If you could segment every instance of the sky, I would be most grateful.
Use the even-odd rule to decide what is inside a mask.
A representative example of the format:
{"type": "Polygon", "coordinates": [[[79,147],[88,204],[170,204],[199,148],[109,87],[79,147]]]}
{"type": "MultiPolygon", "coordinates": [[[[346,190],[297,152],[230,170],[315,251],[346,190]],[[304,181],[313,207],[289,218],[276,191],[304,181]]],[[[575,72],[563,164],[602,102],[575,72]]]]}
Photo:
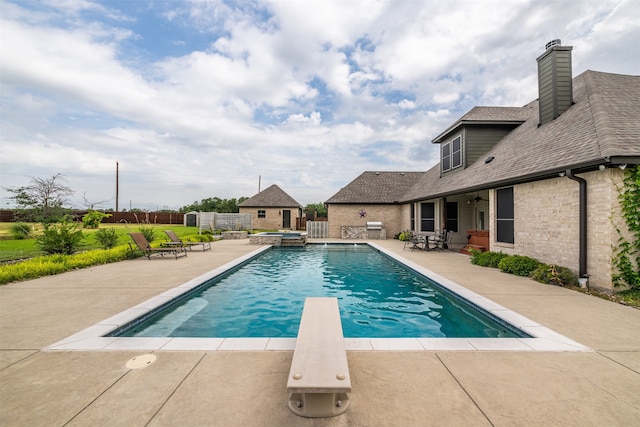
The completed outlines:
{"type": "Polygon", "coordinates": [[[61,173],[65,184],[75,192],[69,203],[73,207],[115,208],[117,180],[119,209],[175,209],[209,197],[230,198],[251,197],[275,183],[301,204],[322,203],[364,171],[426,171],[438,162],[439,147],[430,141],[474,106],[521,106],[537,98],[537,61],[548,41],[561,38],[563,46],[573,46],[573,76],[589,70],[638,75],[640,70],[640,3],[636,0],[484,0],[411,1],[397,0],[289,1],[0,0],[0,209],[15,206],[6,189],[26,186],[33,177],[48,178],[61,173]]]}

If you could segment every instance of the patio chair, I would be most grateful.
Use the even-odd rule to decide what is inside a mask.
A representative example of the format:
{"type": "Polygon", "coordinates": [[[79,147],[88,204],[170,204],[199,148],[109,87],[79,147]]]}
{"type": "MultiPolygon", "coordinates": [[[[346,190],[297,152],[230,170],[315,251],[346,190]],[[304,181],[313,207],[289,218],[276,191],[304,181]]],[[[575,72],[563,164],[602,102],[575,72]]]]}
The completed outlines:
{"type": "MultiPolygon", "coordinates": [[[[150,260],[152,256],[157,255],[163,257],[166,255],[172,255],[176,258],[183,256],[187,256],[186,248],[182,247],[164,247],[158,248],[152,247],[143,234],[139,232],[129,233],[136,245],[143,253],[150,260]]],[[[133,251],[131,243],[129,245],[133,251]]]]}
{"type": "Polygon", "coordinates": [[[449,250],[450,251],[454,251],[454,250],[451,243],[453,235],[454,234],[450,231],[447,231],[445,240],[443,244],[443,246],[444,248],[449,250]]]}
{"type": "Polygon", "coordinates": [[[415,234],[412,230],[411,232],[406,232],[409,233],[409,234],[405,240],[404,241],[403,249],[404,251],[407,247],[407,245],[411,245],[414,238],[415,238],[415,234]]]}
{"type": "Polygon", "coordinates": [[[449,234],[446,229],[441,232],[436,230],[435,235],[429,236],[427,244],[428,250],[437,250],[439,251],[445,248],[445,245],[447,241],[447,235],[449,234]]]}
{"type": "Polygon", "coordinates": [[[411,251],[416,250],[424,250],[427,246],[427,240],[425,236],[415,235],[413,235],[410,240],[411,247],[410,248],[411,251]]]}
{"type": "Polygon", "coordinates": [[[169,242],[162,242],[163,246],[176,247],[183,247],[191,250],[193,246],[202,246],[202,251],[211,250],[211,242],[194,242],[186,241],[186,242],[182,240],[176,235],[174,231],[170,230],[164,230],[165,234],[167,235],[170,240],[169,242]]]}

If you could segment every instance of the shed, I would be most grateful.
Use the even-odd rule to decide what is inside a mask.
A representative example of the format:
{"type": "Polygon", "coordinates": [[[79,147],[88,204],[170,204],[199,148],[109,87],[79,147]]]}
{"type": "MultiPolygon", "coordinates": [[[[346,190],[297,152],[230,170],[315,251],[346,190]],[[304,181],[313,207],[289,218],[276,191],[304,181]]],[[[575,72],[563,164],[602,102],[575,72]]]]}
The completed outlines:
{"type": "Polygon", "coordinates": [[[200,223],[200,213],[196,211],[191,211],[184,214],[184,226],[189,227],[199,227],[200,223]]]}

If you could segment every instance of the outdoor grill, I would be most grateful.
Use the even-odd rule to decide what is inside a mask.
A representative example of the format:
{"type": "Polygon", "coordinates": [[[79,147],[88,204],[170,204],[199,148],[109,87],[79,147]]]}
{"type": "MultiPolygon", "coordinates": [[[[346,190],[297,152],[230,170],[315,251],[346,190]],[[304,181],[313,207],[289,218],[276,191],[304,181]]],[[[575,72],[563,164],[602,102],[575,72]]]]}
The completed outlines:
{"type": "Polygon", "coordinates": [[[382,230],[382,222],[374,221],[368,221],[366,226],[367,228],[367,230],[382,230]]]}

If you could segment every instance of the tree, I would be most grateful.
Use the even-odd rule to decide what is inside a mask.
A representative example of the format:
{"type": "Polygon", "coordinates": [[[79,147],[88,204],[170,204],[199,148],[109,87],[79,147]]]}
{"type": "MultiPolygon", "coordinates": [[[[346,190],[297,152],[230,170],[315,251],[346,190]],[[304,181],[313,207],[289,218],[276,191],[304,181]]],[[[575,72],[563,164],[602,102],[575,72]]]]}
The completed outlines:
{"type": "Polygon", "coordinates": [[[247,199],[247,197],[241,197],[238,199],[233,198],[231,199],[223,199],[216,197],[203,199],[199,202],[195,202],[192,204],[181,207],[179,211],[184,213],[192,211],[210,212],[227,213],[238,213],[239,211],[238,205],[247,199]]]}
{"type": "Polygon", "coordinates": [[[304,207],[304,212],[307,214],[313,213],[315,210],[316,214],[316,217],[327,217],[327,209],[324,205],[323,203],[317,203],[313,204],[307,204],[305,208],[304,207]]]}
{"type": "Polygon", "coordinates": [[[111,200],[111,199],[104,200],[100,201],[95,201],[89,200],[86,196],[86,192],[84,192],[83,195],[83,202],[85,206],[86,206],[88,210],[95,210],[96,205],[101,205],[111,200]]]}
{"type": "Polygon", "coordinates": [[[31,181],[28,185],[17,188],[6,188],[8,192],[14,194],[9,198],[14,200],[19,211],[18,213],[21,218],[28,221],[48,223],[59,221],[64,215],[65,211],[64,205],[68,202],[68,198],[75,192],[62,183],[65,179],[63,175],[59,173],[49,178],[45,178],[31,177],[31,181]]]}
{"type": "Polygon", "coordinates": [[[82,221],[85,228],[98,228],[104,218],[108,218],[113,215],[102,212],[93,210],[89,210],[82,218],[82,221]]]}

